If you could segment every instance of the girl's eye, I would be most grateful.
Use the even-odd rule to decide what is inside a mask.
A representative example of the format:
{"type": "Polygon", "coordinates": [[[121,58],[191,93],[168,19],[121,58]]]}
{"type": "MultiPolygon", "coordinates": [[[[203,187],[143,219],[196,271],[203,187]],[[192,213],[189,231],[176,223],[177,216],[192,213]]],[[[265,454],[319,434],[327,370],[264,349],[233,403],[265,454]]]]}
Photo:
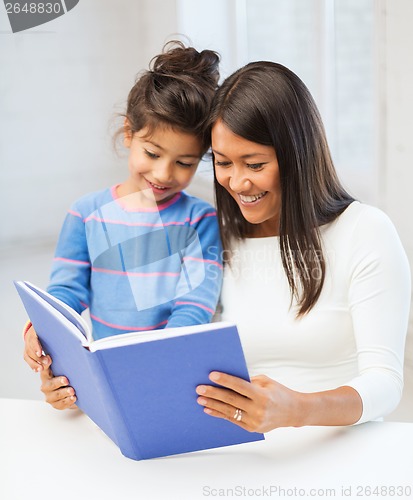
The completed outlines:
{"type": "Polygon", "coordinates": [[[265,164],[266,163],[259,163],[255,164],[247,164],[247,167],[252,170],[258,170],[262,168],[265,164]]]}
{"type": "Polygon", "coordinates": [[[177,161],[178,165],[179,165],[185,168],[190,168],[194,165],[191,163],[186,163],[181,161],[177,161]]]}
{"type": "Polygon", "coordinates": [[[152,159],[155,159],[159,158],[159,155],[156,154],[149,151],[145,149],[144,151],[147,156],[152,159]]]}

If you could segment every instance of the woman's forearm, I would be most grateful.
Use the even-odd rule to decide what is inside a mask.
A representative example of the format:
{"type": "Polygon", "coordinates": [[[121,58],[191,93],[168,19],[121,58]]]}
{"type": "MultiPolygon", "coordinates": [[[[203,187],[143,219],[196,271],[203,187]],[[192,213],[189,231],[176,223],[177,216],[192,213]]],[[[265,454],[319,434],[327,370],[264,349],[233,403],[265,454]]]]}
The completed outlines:
{"type": "Polygon", "coordinates": [[[297,411],[297,427],[309,425],[332,426],[350,425],[355,423],[360,419],[363,410],[363,406],[361,398],[357,391],[351,387],[347,386],[343,386],[336,389],[313,393],[300,393],[297,411]]]}
{"type": "Polygon", "coordinates": [[[360,418],[363,411],[363,404],[359,393],[351,387],[345,386],[333,390],[311,393],[304,393],[295,391],[264,375],[259,375],[251,378],[251,382],[220,372],[211,372],[210,379],[218,386],[206,385],[197,386],[198,403],[203,406],[206,413],[217,418],[224,418],[252,432],[268,432],[279,427],[324,426],[338,426],[355,424],[360,418]],[[234,419],[240,413],[241,419],[234,419]]]}

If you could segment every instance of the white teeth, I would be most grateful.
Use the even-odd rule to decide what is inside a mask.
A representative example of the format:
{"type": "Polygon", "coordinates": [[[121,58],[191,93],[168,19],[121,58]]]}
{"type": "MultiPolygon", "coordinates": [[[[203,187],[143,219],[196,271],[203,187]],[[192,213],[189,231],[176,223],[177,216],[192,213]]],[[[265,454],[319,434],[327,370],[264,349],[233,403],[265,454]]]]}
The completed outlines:
{"type": "Polygon", "coordinates": [[[267,192],[262,192],[262,193],[255,195],[247,196],[243,195],[239,195],[242,202],[247,203],[251,203],[263,197],[266,193],[267,192]]]}
{"type": "Polygon", "coordinates": [[[155,188],[160,189],[167,189],[167,187],[156,185],[155,183],[151,183],[155,188]]]}

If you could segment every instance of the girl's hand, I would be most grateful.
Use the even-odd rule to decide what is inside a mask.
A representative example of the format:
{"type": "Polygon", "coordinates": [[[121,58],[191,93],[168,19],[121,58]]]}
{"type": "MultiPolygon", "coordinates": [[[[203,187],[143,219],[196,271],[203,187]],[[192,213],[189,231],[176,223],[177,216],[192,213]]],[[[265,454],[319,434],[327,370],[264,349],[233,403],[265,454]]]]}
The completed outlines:
{"type": "Polygon", "coordinates": [[[47,357],[43,355],[42,347],[37,335],[32,325],[29,330],[26,332],[25,336],[24,359],[28,364],[34,371],[38,372],[42,371],[44,367],[48,365],[47,357]]]}
{"type": "Polygon", "coordinates": [[[267,432],[278,427],[299,426],[300,410],[300,393],[291,390],[264,375],[253,377],[250,382],[230,375],[218,372],[211,372],[210,379],[221,387],[201,385],[195,389],[199,396],[197,402],[204,407],[205,413],[218,418],[223,418],[230,421],[251,432],[267,432]],[[236,410],[241,410],[241,420],[236,418],[240,413],[236,410]]]}
{"type": "Polygon", "coordinates": [[[75,405],[76,399],[75,390],[69,386],[69,381],[65,376],[54,377],[50,367],[52,361],[50,356],[46,356],[47,360],[47,364],[40,373],[41,383],[42,381],[41,390],[45,396],[46,401],[56,409],[60,410],[69,409],[75,409],[78,407],[75,405]]]}

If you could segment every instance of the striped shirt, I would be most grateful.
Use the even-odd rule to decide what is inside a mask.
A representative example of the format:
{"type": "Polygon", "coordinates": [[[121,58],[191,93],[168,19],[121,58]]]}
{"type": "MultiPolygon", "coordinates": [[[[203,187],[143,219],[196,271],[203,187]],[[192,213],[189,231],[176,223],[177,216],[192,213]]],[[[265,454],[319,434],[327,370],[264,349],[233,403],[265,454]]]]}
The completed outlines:
{"type": "Polygon", "coordinates": [[[125,198],[117,198],[116,186],[84,196],[73,204],[68,212],[60,234],[54,259],[48,291],[80,313],[89,307],[93,330],[93,337],[97,339],[124,332],[208,323],[215,311],[220,291],[222,278],[221,247],[215,210],[208,203],[182,192],[177,194],[169,201],[151,208],[138,208],[125,202],[125,198]]]}

